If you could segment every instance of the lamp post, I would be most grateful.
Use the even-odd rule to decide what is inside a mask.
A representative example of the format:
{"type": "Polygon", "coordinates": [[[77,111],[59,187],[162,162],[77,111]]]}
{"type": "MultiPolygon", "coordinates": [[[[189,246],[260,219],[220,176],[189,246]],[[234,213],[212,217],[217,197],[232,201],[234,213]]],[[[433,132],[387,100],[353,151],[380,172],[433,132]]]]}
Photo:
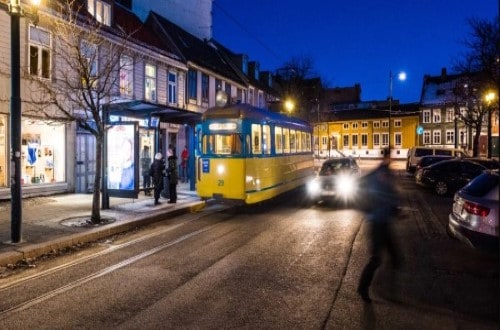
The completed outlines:
{"type": "Polygon", "coordinates": [[[488,113],[487,134],[487,142],[488,146],[487,153],[487,158],[491,159],[492,155],[492,112],[491,105],[496,96],[494,92],[490,91],[485,96],[485,100],[487,104],[488,108],[488,113]]]}
{"type": "MultiPolygon", "coordinates": [[[[393,77],[392,70],[390,70],[389,75],[389,114],[388,137],[389,151],[390,153],[391,145],[391,125],[392,109],[393,89],[393,77]]],[[[406,80],[406,73],[404,72],[399,72],[397,76],[398,80],[402,81],[406,80]]]]}
{"type": "MultiPolygon", "coordinates": [[[[11,188],[11,243],[19,243],[21,239],[22,205],[21,176],[21,107],[20,84],[20,18],[25,15],[19,0],[10,0],[8,12],[11,18],[11,36],[11,91],[10,114],[10,132],[11,154],[10,182],[11,188]]],[[[39,5],[39,0],[31,1],[35,5],[39,5]]]]}

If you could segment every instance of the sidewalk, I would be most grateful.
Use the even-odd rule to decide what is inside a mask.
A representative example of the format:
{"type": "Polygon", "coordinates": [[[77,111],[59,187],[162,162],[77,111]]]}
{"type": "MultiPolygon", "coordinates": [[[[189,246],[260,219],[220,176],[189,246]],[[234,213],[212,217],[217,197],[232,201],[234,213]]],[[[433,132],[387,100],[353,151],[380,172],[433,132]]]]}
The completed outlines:
{"type": "Polygon", "coordinates": [[[204,207],[205,203],[197,195],[195,191],[190,191],[188,183],[179,183],[178,188],[178,199],[176,204],[168,204],[166,199],[160,198],[161,205],[153,206],[153,196],[146,196],[141,192],[138,199],[115,198],[110,197],[110,210],[101,210],[101,216],[116,219],[113,223],[100,226],[72,226],[67,220],[90,215],[92,202],[92,194],[67,194],[23,199],[22,220],[21,224],[22,242],[15,244],[10,244],[11,238],[11,226],[10,201],[0,202],[0,267],[15,263],[24,259],[37,257],[55,250],[81,243],[93,241],[135,228],[204,207]]]}

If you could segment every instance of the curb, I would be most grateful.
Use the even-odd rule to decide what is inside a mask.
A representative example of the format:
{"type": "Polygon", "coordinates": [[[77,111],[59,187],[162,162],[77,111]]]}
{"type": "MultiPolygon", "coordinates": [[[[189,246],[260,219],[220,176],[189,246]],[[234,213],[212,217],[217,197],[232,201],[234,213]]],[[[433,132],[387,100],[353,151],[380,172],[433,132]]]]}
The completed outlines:
{"type": "Polygon", "coordinates": [[[22,243],[12,251],[0,253],[0,267],[4,267],[10,264],[16,264],[16,263],[29,258],[31,259],[39,257],[52,251],[61,249],[78,244],[91,242],[134,229],[140,227],[166,220],[179,215],[192,212],[197,212],[206,205],[205,201],[194,201],[186,204],[180,207],[165,211],[160,210],[154,213],[142,216],[138,216],[132,219],[121,222],[115,222],[105,226],[97,228],[93,228],[83,232],[68,235],[41,243],[33,244],[22,246],[22,243]]]}

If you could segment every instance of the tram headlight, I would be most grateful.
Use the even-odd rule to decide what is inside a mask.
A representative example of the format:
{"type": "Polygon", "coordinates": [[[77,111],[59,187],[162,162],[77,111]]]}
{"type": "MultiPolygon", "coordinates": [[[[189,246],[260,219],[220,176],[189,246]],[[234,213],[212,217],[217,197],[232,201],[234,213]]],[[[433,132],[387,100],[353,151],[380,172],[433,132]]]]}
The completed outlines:
{"type": "Polygon", "coordinates": [[[225,172],[225,166],[221,164],[217,166],[217,174],[220,175],[224,174],[225,172]]]}
{"type": "Polygon", "coordinates": [[[319,180],[315,179],[308,182],[307,186],[307,190],[309,194],[314,195],[318,194],[320,190],[320,184],[319,180]]]}

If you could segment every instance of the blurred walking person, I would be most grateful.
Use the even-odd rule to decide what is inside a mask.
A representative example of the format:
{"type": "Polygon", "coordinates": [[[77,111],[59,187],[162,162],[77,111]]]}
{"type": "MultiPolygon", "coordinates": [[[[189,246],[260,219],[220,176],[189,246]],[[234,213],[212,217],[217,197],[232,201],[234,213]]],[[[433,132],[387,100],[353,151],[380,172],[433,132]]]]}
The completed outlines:
{"type": "Polygon", "coordinates": [[[369,226],[370,244],[370,258],[363,270],[358,285],[358,293],[365,302],[369,303],[371,300],[369,293],[369,289],[374,276],[378,268],[382,262],[382,252],[387,251],[390,257],[392,266],[396,269],[401,265],[401,256],[392,232],[392,222],[397,214],[400,201],[399,195],[395,185],[395,178],[389,168],[390,162],[390,150],[385,148],[383,161],[375,170],[365,176],[361,180],[361,189],[367,193],[362,202],[370,201],[368,206],[364,208],[369,226]]]}
{"type": "Polygon", "coordinates": [[[176,186],[177,186],[179,177],[178,172],[177,157],[175,153],[175,149],[169,149],[168,152],[168,157],[167,161],[168,161],[167,173],[169,184],[169,193],[170,199],[167,203],[176,203],[177,199],[177,195],[176,186]]]}
{"type": "Polygon", "coordinates": [[[161,192],[163,188],[163,179],[165,168],[165,162],[161,153],[156,153],[154,160],[150,168],[150,174],[153,179],[154,191],[154,205],[158,205],[160,204],[159,200],[161,192]]]}

